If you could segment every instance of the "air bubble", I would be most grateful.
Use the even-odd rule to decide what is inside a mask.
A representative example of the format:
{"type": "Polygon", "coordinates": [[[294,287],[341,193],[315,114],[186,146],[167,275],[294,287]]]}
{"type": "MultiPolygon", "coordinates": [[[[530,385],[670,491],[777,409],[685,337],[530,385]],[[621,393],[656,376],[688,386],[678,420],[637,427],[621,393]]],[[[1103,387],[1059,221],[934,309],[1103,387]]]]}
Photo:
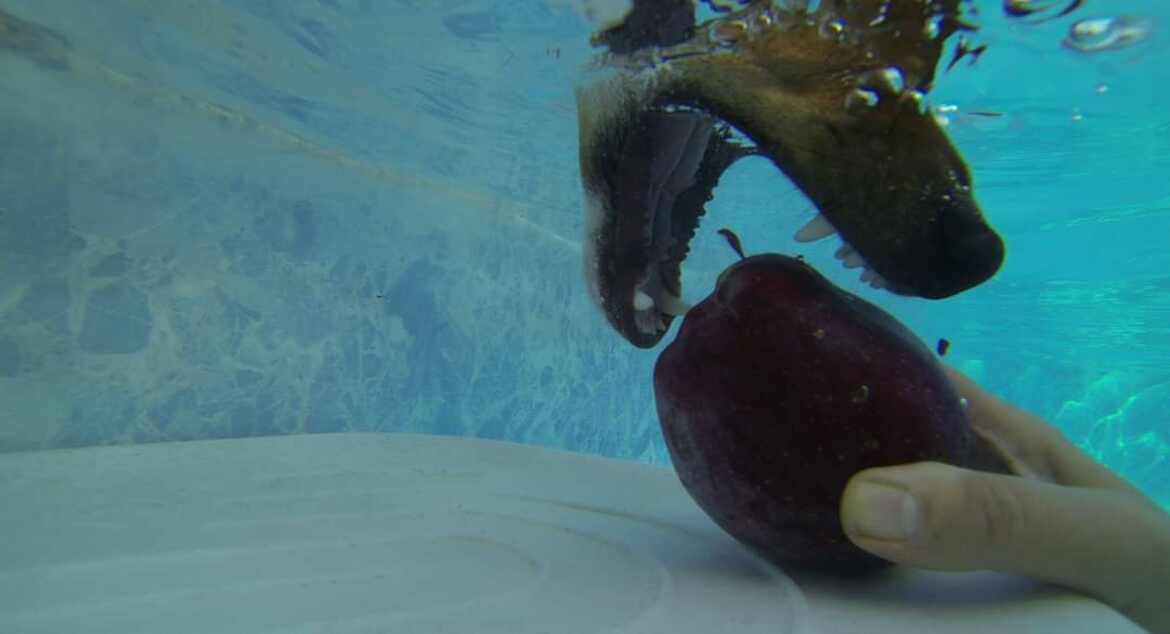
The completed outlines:
{"type": "Polygon", "coordinates": [[[710,30],[711,39],[716,42],[724,44],[733,44],[742,41],[746,35],[748,30],[747,24],[741,20],[732,20],[734,21],[718,22],[713,24],[710,30]]]}
{"type": "Polygon", "coordinates": [[[936,15],[927,20],[923,29],[923,35],[927,38],[933,40],[938,38],[941,32],[941,25],[942,17],[936,15]]]}
{"type": "Polygon", "coordinates": [[[1092,53],[1125,48],[1143,41],[1151,35],[1152,24],[1149,19],[1130,16],[1115,16],[1117,17],[1096,18],[1081,20],[1073,24],[1063,43],[1067,48],[1084,53],[1092,53]]]}
{"type": "Polygon", "coordinates": [[[839,41],[845,35],[846,25],[843,19],[836,18],[822,22],[819,29],[819,35],[824,39],[839,41]]]}
{"type": "Polygon", "coordinates": [[[868,26],[873,27],[879,26],[885,22],[888,16],[889,6],[889,2],[883,2],[877,15],[873,19],[869,21],[868,26]]]}
{"type": "Polygon", "coordinates": [[[869,110],[877,106],[880,102],[880,96],[874,91],[867,89],[856,89],[846,97],[845,104],[847,111],[856,113],[869,110]]]}
{"type": "Polygon", "coordinates": [[[868,72],[859,77],[858,83],[861,87],[875,90],[884,94],[901,94],[905,88],[905,81],[901,70],[896,67],[888,67],[868,72]]]}
{"type": "Polygon", "coordinates": [[[919,90],[911,90],[905,92],[903,95],[903,99],[911,102],[919,113],[920,114],[926,114],[928,111],[928,107],[926,103],[926,97],[925,93],[919,90]]]}
{"type": "Polygon", "coordinates": [[[904,77],[900,69],[893,67],[889,67],[881,71],[881,76],[885,82],[886,86],[894,93],[900,93],[904,90],[905,84],[904,77]]]}
{"type": "Polygon", "coordinates": [[[1080,8],[1086,0],[1052,0],[1045,2],[1041,0],[1004,0],[1003,7],[1004,12],[1011,18],[1023,18],[1050,11],[1050,15],[1030,21],[1033,24],[1037,24],[1065,16],[1080,8]]]}

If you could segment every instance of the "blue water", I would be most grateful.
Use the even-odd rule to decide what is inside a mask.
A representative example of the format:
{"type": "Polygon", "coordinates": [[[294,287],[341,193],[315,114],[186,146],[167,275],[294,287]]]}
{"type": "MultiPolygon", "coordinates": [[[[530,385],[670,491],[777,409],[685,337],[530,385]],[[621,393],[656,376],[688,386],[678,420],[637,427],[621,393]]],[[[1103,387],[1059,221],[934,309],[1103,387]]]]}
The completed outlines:
{"type": "MultiPolygon", "coordinates": [[[[582,218],[573,87],[588,56],[589,24],[566,2],[470,0],[464,2],[219,0],[202,2],[4,0],[1,9],[44,30],[33,45],[6,44],[0,28],[0,451],[311,432],[410,431],[504,439],[651,462],[668,462],[653,406],[650,372],[658,352],[635,349],[615,335],[587,299],[579,261],[582,218]]],[[[1165,504],[1170,503],[1170,62],[1165,29],[1126,49],[1081,55],[1059,45],[1074,18],[1133,13],[1170,26],[1167,3],[1135,0],[1039,26],[1007,22],[994,2],[982,2],[980,40],[991,46],[980,61],[942,76],[930,102],[954,107],[948,129],[973,171],[979,201],[1010,247],[1007,262],[995,279],[972,291],[942,302],[901,299],[866,288],[832,259],[835,241],[799,246],[789,236],[811,216],[810,205],[769,163],[752,158],[725,176],[685,268],[686,299],[701,300],[732,256],[713,231],[731,225],[751,249],[801,253],[839,284],[891,310],[930,343],[942,336],[953,342],[949,359],[996,393],[1054,423],[1087,450],[1165,504]]]]}

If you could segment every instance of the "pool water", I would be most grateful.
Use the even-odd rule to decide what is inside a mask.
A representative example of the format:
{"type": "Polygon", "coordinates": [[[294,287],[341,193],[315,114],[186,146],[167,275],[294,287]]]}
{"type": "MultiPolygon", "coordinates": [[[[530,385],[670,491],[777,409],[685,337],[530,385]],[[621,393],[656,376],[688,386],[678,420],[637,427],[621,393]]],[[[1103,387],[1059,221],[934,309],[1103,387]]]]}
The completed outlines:
{"type": "MultiPolygon", "coordinates": [[[[590,302],[581,269],[583,219],[574,91],[591,56],[589,20],[606,2],[350,0],[219,0],[204,2],[4,0],[0,7],[0,451],[336,431],[417,432],[502,439],[654,463],[668,462],[654,407],[651,372],[658,350],[636,349],[615,334],[590,302]]],[[[734,227],[750,251],[798,253],[844,288],[884,306],[928,342],[951,341],[947,360],[1002,397],[1045,418],[1164,505],[1170,505],[1170,67],[1167,3],[1136,0],[1089,7],[1043,23],[1004,16],[998,2],[976,1],[984,54],[941,75],[928,100],[970,166],[981,206],[1009,245],[1006,264],[990,282],[945,301],[911,300],[868,288],[832,258],[839,241],[798,244],[791,235],[813,216],[811,204],[765,159],[747,158],[724,176],[684,268],[684,300],[699,301],[734,257],[714,230],[734,227]]]]}

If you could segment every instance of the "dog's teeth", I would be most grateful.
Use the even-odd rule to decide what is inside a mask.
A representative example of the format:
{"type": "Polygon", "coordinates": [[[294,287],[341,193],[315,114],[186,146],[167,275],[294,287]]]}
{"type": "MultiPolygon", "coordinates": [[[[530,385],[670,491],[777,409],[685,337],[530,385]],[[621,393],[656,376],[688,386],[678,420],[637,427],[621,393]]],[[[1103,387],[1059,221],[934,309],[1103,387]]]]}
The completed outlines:
{"type": "Polygon", "coordinates": [[[864,283],[870,283],[878,276],[871,268],[866,268],[861,275],[860,280],[864,283]]]}
{"type": "Polygon", "coordinates": [[[653,307],[654,305],[653,299],[648,295],[640,290],[636,290],[633,299],[633,307],[638,311],[644,311],[653,307]]]}
{"type": "Polygon", "coordinates": [[[673,316],[681,316],[690,310],[691,305],[683,301],[669,292],[662,292],[655,297],[647,291],[640,288],[634,291],[632,306],[636,311],[643,312],[656,308],[660,311],[673,316]]]}
{"type": "Polygon", "coordinates": [[[866,264],[864,260],[856,250],[852,248],[849,244],[845,243],[835,253],[836,258],[843,261],[845,268],[851,269],[860,267],[866,264]]]}
{"type": "Polygon", "coordinates": [[[815,241],[832,235],[836,233],[835,229],[823,214],[817,214],[814,218],[800,229],[794,234],[794,240],[801,243],[815,241]]]}

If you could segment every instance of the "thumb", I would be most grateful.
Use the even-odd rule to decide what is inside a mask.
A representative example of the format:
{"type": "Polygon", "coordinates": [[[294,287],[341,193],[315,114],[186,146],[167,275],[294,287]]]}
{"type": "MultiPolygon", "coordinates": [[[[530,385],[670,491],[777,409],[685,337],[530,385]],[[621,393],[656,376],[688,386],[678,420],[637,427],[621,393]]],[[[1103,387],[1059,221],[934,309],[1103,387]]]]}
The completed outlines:
{"type": "Polygon", "coordinates": [[[1149,584],[1164,584],[1170,558],[1170,543],[1165,516],[1130,496],[1107,490],[1067,487],[1032,479],[974,471],[937,463],[918,464],[865,470],[852,477],[841,500],[841,520],[846,535],[860,548],[897,563],[938,570],[995,570],[1054,582],[1087,592],[1127,612],[1146,600],[1149,584]]]}

